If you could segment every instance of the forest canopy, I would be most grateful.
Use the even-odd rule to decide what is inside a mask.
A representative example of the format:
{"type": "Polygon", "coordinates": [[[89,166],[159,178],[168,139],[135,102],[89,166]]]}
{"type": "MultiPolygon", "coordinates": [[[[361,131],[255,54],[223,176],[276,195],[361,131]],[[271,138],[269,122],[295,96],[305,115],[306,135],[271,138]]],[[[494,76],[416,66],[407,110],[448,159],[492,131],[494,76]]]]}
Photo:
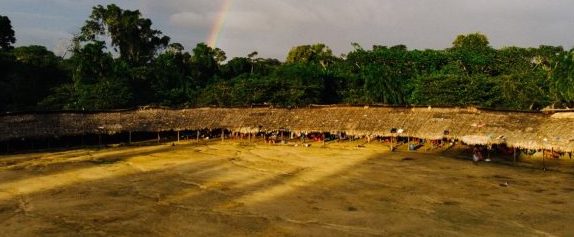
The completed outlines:
{"type": "Polygon", "coordinates": [[[15,35],[8,16],[0,16],[0,111],[67,110],[93,110],[127,108],[146,105],[178,107],[218,106],[225,107],[265,104],[277,106],[302,106],[310,104],[341,104],[364,105],[368,104],[442,106],[474,106],[501,109],[524,110],[538,110],[549,106],[562,108],[574,106],[574,49],[566,50],[559,46],[542,45],[536,48],[507,47],[496,49],[491,46],[486,35],[479,33],[461,34],[454,39],[450,48],[435,50],[408,49],[405,45],[363,47],[353,42],[353,50],[341,56],[334,55],[331,49],[323,43],[294,46],[283,60],[258,57],[258,53],[254,52],[242,57],[227,58],[223,50],[201,43],[187,51],[181,43],[173,42],[137,10],[126,10],[112,4],[95,6],[70,46],[69,57],[59,57],[45,47],[37,45],[14,47],[15,35]]]}

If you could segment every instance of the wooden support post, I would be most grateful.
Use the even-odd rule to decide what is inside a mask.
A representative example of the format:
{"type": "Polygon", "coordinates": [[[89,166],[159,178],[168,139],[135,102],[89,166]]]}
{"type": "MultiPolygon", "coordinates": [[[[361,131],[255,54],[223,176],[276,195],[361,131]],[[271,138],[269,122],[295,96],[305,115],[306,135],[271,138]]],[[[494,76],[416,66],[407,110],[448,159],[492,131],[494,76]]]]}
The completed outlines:
{"type": "Polygon", "coordinates": [[[393,152],[394,150],[394,148],[393,141],[394,143],[393,138],[391,135],[391,142],[390,151],[393,152]]]}
{"type": "Polygon", "coordinates": [[[252,136],[251,132],[249,132],[248,139],[249,142],[251,142],[251,136],[252,136]]]}
{"type": "Polygon", "coordinates": [[[177,141],[179,144],[180,140],[180,132],[178,129],[177,134],[177,141]]]}
{"type": "Polygon", "coordinates": [[[280,131],[281,135],[281,143],[284,143],[284,136],[283,131],[280,131]]]}
{"type": "Polygon", "coordinates": [[[160,143],[160,138],[161,140],[160,136],[160,132],[157,132],[157,143],[160,143]]]}
{"type": "Polygon", "coordinates": [[[131,144],[132,142],[132,133],[130,130],[128,136],[129,137],[128,140],[128,144],[131,144]]]}
{"type": "Polygon", "coordinates": [[[321,134],[323,135],[322,144],[325,145],[326,141],[326,137],[325,133],[321,134]]]}
{"type": "Polygon", "coordinates": [[[102,135],[100,134],[98,134],[98,139],[99,143],[98,143],[101,148],[102,145],[102,135]]]}
{"type": "Polygon", "coordinates": [[[517,148],[513,147],[513,160],[514,164],[516,164],[517,156],[516,149],[517,148]]]}
{"type": "Polygon", "coordinates": [[[224,140],[224,129],[222,129],[221,134],[221,139],[223,143],[224,140]]]}
{"type": "Polygon", "coordinates": [[[543,151],[543,163],[542,161],[543,165],[543,170],[546,170],[545,163],[545,158],[546,154],[544,153],[546,153],[544,149],[543,151]]]}

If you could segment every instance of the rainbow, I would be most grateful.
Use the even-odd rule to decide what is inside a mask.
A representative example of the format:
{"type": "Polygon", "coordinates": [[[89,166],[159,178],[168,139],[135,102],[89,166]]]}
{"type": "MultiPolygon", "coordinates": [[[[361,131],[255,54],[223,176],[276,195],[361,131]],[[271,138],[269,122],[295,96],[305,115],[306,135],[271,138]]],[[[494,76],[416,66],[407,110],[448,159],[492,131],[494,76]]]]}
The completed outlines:
{"type": "Polygon", "coordinates": [[[229,10],[232,6],[233,0],[223,0],[223,2],[219,10],[216,15],[214,23],[211,29],[207,40],[208,46],[215,48],[217,44],[217,41],[223,29],[226,17],[228,14],[229,10]]]}

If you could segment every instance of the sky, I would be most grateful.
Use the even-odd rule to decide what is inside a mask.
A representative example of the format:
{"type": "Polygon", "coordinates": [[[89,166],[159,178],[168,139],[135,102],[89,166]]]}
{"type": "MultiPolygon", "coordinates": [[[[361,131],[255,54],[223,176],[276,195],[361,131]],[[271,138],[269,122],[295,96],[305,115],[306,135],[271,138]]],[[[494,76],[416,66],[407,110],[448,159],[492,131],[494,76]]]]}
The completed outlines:
{"type": "Polygon", "coordinates": [[[124,9],[139,9],[144,17],[152,20],[154,28],[171,37],[172,41],[181,43],[189,51],[199,42],[207,42],[213,26],[220,17],[222,7],[226,1],[231,2],[219,33],[216,46],[224,50],[228,57],[241,57],[257,50],[260,57],[269,57],[283,60],[291,47],[304,44],[325,43],[338,55],[352,50],[351,43],[356,42],[366,48],[376,45],[389,45],[404,44],[413,49],[443,49],[449,47],[456,36],[462,34],[480,32],[487,35],[492,45],[497,48],[508,46],[536,47],[542,44],[560,46],[570,49],[574,44],[574,1],[568,0],[160,0],[0,0],[0,15],[8,16],[16,33],[17,46],[36,44],[45,46],[59,55],[64,54],[72,34],[77,33],[90,14],[92,7],[98,4],[104,5],[113,3],[124,9]]]}

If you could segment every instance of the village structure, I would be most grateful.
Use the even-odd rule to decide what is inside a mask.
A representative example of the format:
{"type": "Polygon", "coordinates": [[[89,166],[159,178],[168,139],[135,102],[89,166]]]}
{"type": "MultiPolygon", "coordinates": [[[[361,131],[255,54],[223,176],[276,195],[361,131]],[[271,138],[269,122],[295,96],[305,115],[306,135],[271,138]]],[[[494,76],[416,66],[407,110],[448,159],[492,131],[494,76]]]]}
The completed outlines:
{"type": "Polygon", "coordinates": [[[87,143],[90,137],[94,138],[91,143],[132,143],[133,134],[147,134],[148,139],[151,133],[158,142],[186,139],[251,139],[259,138],[271,143],[294,141],[302,144],[312,141],[365,139],[365,142],[382,141],[397,145],[408,144],[409,150],[415,150],[425,144],[430,144],[434,147],[458,143],[471,146],[482,146],[489,150],[492,146],[503,147],[516,158],[517,153],[530,154],[539,153],[549,158],[571,157],[574,147],[574,112],[532,112],[502,111],[472,108],[345,106],[310,106],[302,108],[204,108],[186,109],[142,108],[131,110],[92,112],[65,112],[6,114],[0,117],[0,141],[3,145],[2,151],[10,151],[11,147],[29,147],[38,139],[70,139],[87,143]]]}

